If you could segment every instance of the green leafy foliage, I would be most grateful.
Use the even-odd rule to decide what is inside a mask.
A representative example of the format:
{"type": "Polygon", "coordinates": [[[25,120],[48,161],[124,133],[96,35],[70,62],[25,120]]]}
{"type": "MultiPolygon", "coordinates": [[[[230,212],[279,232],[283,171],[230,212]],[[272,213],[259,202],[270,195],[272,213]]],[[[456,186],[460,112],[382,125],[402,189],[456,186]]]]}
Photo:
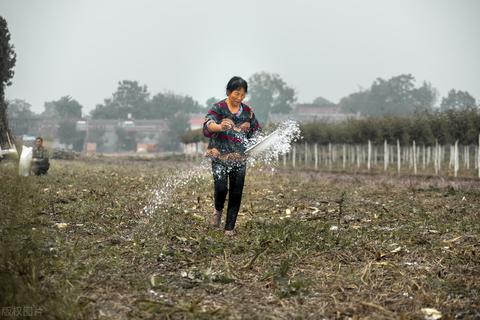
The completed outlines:
{"type": "Polygon", "coordinates": [[[436,91],[430,84],[425,82],[418,88],[415,87],[415,78],[409,74],[403,74],[386,80],[379,78],[373,83],[369,89],[350,94],[340,100],[339,105],[345,112],[354,113],[360,112],[363,115],[371,116],[391,115],[406,115],[424,111],[431,111],[435,103],[437,95],[436,91]]]}
{"type": "Polygon", "coordinates": [[[131,131],[126,131],[126,130],[122,128],[118,128],[116,129],[117,141],[117,150],[124,151],[136,151],[137,146],[136,141],[136,133],[131,131]]]}
{"type": "Polygon", "coordinates": [[[31,105],[27,101],[19,99],[15,99],[8,102],[8,109],[7,107],[8,119],[10,124],[14,135],[21,135],[30,133],[34,120],[38,117],[35,113],[31,111],[31,105]]]}
{"type": "Polygon", "coordinates": [[[457,91],[453,89],[449,91],[447,96],[443,98],[440,107],[442,111],[453,110],[465,110],[474,109],[477,107],[475,98],[466,91],[460,91],[462,90],[457,91]]]}
{"type": "Polygon", "coordinates": [[[11,35],[8,29],[6,20],[0,15],[0,147],[11,147],[9,137],[11,136],[8,124],[7,108],[7,104],[5,100],[5,87],[11,84],[11,80],[14,74],[14,68],[16,61],[16,56],[13,45],[10,43],[11,35]]]}
{"type": "Polygon", "coordinates": [[[296,95],[294,89],[288,86],[284,80],[277,74],[273,74],[265,72],[259,72],[252,75],[248,80],[249,86],[249,92],[248,101],[255,110],[256,117],[262,123],[266,123],[270,113],[289,113],[292,109],[293,105],[296,101],[296,95]]]}
{"type": "Polygon", "coordinates": [[[198,112],[202,109],[198,103],[190,97],[176,94],[172,92],[163,93],[159,93],[151,98],[146,86],[140,86],[137,81],[124,80],[118,83],[118,89],[113,93],[112,98],[106,99],[104,104],[99,104],[91,113],[92,119],[127,119],[129,114],[135,119],[174,119],[178,113],[188,114],[198,112]]]}
{"type": "Polygon", "coordinates": [[[78,151],[82,151],[85,137],[85,132],[80,132],[76,130],[76,121],[68,120],[63,120],[59,122],[58,130],[57,134],[61,143],[66,144],[67,146],[71,145],[73,150],[78,151]]]}
{"type": "Polygon", "coordinates": [[[60,142],[68,146],[72,146],[73,150],[77,151],[81,151],[83,148],[85,136],[85,132],[80,132],[76,130],[76,121],[81,119],[83,106],[74,99],[69,96],[64,96],[58,100],[45,103],[45,109],[41,116],[56,120],[58,127],[57,134],[60,142]]]}
{"type": "Polygon", "coordinates": [[[104,104],[97,105],[95,109],[90,112],[93,119],[127,119],[129,113],[134,117],[138,111],[146,107],[149,98],[149,94],[146,86],[140,86],[137,81],[123,80],[118,83],[117,89],[113,94],[111,98],[105,99],[104,104]]]}
{"type": "MultiPolygon", "coordinates": [[[[119,82],[117,90],[113,93],[112,98],[106,99],[104,103],[97,106],[91,113],[92,119],[127,119],[130,114],[133,119],[143,120],[144,119],[166,119],[169,127],[169,139],[159,141],[166,150],[173,150],[177,149],[182,135],[189,130],[189,114],[199,112],[203,110],[199,103],[190,97],[176,94],[172,92],[159,93],[151,98],[146,86],[140,86],[137,81],[124,80],[119,82]]],[[[135,136],[131,133],[125,133],[121,130],[117,130],[117,135],[121,149],[134,151],[135,136]]]]}
{"type": "Polygon", "coordinates": [[[45,102],[45,110],[42,115],[48,118],[52,118],[58,120],[79,120],[82,116],[82,110],[83,106],[77,101],[69,96],[62,96],[58,101],[45,102]]]}

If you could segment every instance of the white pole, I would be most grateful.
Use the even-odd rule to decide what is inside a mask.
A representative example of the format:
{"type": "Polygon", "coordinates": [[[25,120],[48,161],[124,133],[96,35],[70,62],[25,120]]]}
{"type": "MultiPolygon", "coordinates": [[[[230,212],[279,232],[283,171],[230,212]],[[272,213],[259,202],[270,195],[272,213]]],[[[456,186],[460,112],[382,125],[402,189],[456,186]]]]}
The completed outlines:
{"type": "Polygon", "coordinates": [[[454,158],[455,154],[454,156],[455,151],[454,149],[454,145],[450,145],[450,152],[449,156],[450,154],[449,163],[449,169],[453,169],[452,168],[454,164],[454,158]]]}
{"type": "Polygon", "coordinates": [[[304,163],[305,169],[308,165],[308,144],[306,141],[304,145],[305,146],[304,151],[305,149],[304,154],[304,163]]]}
{"type": "Polygon", "coordinates": [[[343,144],[343,160],[342,158],[343,164],[342,166],[343,168],[344,171],[346,167],[346,146],[347,145],[343,144]]]}
{"type": "Polygon", "coordinates": [[[427,161],[426,166],[428,167],[431,162],[431,156],[432,158],[431,150],[432,152],[431,147],[432,146],[428,146],[427,149],[427,161]]]}
{"type": "Polygon", "coordinates": [[[358,145],[356,145],[356,155],[357,165],[357,169],[360,168],[360,146],[358,145]]]}
{"type": "Polygon", "coordinates": [[[425,171],[426,165],[426,149],[425,144],[423,144],[422,149],[422,170],[425,171]]]}
{"type": "Polygon", "coordinates": [[[369,172],[371,168],[371,152],[372,154],[371,146],[371,142],[372,141],[368,140],[368,149],[367,164],[367,168],[369,172]]]}
{"type": "Polygon", "coordinates": [[[285,152],[283,155],[283,167],[285,168],[286,167],[286,163],[287,155],[285,152]]]}
{"type": "Polygon", "coordinates": [[[292,161],[292,167],[294,168],[297,166],[295,165],[296,159],[296,145],[293,146],[292,161]]]}
{"type": "Polygon", "coordinates": [[[445,158],[445,146],[439,145],[439,156],[438,160],[439,162],[439,166],[438,164],[439,171],[441,171],[442,165],[442,163],[445,158]]]}
{"type": "Polygon", "coordinates": [[[478,154],[480,149],[478,145],[477,147],[475,144],[474,153],[474,168],[477,169],[478,169],[478,154]]]}
{"type": "Polygon", "coordinates": [[[330,142],[329,141],[328,148],[328,162],[329,170],[333,169],[332,168],[332,146],[330,142]]]}
{"type": "Polygon", "coordinates": [[[389,159],[388,154],[388,146],[386,138],[384,141],[384,171],[386,172],[388,168],[388,163],[389,159]]]}
{"type": "Polygon", "coordinates": [[[315,169],[318,170],[318,147],[317,143],[315,143],[314,148],[315,165],[315,169]]]}
{"type": "Polygon", "coordinates": [[[468,146],[464,146],[465,150],[466,169],[469,170],[470,168],[470,145],[466,145],[468,146]]]}
{"type": "Polygon", "coordinates": [[[397,140],[397,173],[400,174],[401,168],[401,154],[400,143],[398,139],[397,140]]]}
{"type": "Polygon", "coordinates": [[[417,159],[416,154],[417,152],[416,147],[415,140],[413,140],[413,163],[414,175],[418,174],[417,173],[417,159]]]}
{"type": "Polygon", "coordinates": [[[336,153],[337,146],[338,145],[334,144],[332,146],[332,161],[334,166],[337,160],[337,151],[336,153]]]}
{"type": "Polygon", "coordinates": [[[458,144],[458,139],[455,143],[454,148],[454,177],[457,177],[458,172],[459,168],[459,161],[458,144]]]}
{"type": "Polygon", "coordinates": [[[411,150],[411,147],[407,147],[407,152],[408,156],[407,156],[409,163],[409,169],[413,167],[413,150],[411,150]]]}

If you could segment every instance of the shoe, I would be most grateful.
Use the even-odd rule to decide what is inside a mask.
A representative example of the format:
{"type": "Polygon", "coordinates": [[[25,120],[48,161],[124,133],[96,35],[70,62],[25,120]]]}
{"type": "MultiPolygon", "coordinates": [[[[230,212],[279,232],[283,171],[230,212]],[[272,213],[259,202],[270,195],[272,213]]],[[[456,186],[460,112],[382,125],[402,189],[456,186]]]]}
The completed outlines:
{"type": "Polygon", "coordinates": [[[225,230],[224,234],[227,236],[231,237],[236,235],[236,231],[234,230],[225,230]]]}
{"type": "Polygon", "coordinates": [[[216,228],[220,228],[221,222],[222,211],[220,211],[214,210],[214,214],[213,212],[212,217],[211,223],[212,227],[216,228]]]}

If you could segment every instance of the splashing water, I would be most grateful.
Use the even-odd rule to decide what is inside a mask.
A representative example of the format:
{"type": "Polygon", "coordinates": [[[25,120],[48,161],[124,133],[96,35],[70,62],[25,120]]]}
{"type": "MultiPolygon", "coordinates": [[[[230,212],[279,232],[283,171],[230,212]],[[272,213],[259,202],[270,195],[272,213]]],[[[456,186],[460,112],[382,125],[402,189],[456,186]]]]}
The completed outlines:
{"type": "Polygon", "coordinates": [[[298,122],[292,120],[288,120],[283,122],[272,132],[267,135],[263,134],[257,137],[247,145],[250,149],[248,152],[250,165],[254,165],[257,163],[261,163],[269,165],[274,165],[278,160],[279,156],[287,154],[291,149],[291,145],[301,137],[301,133],[298,122]]]}
{"type": "MultiPolygon", "coordinates": [[[[269,133],[262,133],[253,138],[244,142],[248,150],[248,162],[249,166],[254,166],[258,164],[265,164],[273,167],[278,161],[279,156],[287,154],[291,149],[291,143],[297,141],[301,136],[298,122],[292,120],[288,120],[283,122],[273,131],[269,133]]],[[[203,180],[211,174],[210,169],[210,163],[209,159],[204,159],[201,163],[193,166],[186,170],[182,170],[176,174],[167,177],[158,188],[151,191],[151,199],[148,204],[144,207],[143,212],[150,216],[156,211],[172,199],[177,189],[185,186],[191,182],[203,180]]]]}
{"type": "Polygon", "coordinates": [[[177,173],[169,176],[163,181],[160,186],[151,191],[150,200],[144,208],[143,212],[150,216],[163,205],[169,202],[174,196],[177,189],[185,186],[193,181],[199,181],[206,178],[209,172],[208,171],[209,163],[208,159],[203,159],[201,163],[189,168],[185,170],[181,170],[177,173]]]}

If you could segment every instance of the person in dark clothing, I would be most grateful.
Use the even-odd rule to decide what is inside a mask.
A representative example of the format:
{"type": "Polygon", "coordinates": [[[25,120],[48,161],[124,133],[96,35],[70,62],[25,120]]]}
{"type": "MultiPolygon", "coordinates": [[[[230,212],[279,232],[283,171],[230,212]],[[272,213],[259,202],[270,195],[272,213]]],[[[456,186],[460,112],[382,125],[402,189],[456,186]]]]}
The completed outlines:
{"type": "Polygon", "coordinates": [[[32,152],[32,165],[31,169],[33,173],[37,176],[42,175],[46,175],[50,167],[48,151],[44,148],[43,143],[43,137],[37,137],[35,141],[35,145],[32,152]]]}
{"type": "Polygon", "coordinates": [[[212,160],[212,170],[214,181],[214,190],[215,208],[212,218],[212,225],[218,228],[221,224],[221,218],[227,192],[229,196],[225,226],[225,234],[230,236],[235,234],[234,229],[241,202],[246,171],[246,157],[245,152],[248,139],[252,138],[254,134],[261,129],[252,109],[242,102],[248,90],[248,83],[240,77],[234,77],[228,82],[226,90],[227,98],[216,103],[210,108],[206,116],[203,128],[204,135],[210,139],[207,154],[212,160]]]}

